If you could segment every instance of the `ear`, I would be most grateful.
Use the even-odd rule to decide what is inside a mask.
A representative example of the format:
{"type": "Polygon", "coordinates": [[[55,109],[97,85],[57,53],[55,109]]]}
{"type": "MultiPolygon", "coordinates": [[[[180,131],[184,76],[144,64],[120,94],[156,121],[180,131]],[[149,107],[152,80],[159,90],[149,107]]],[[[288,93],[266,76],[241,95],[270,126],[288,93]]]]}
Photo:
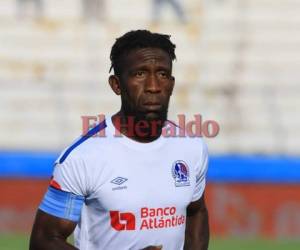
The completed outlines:
{"type": "Polygon", "coordinates": [[[170,93],[170,97],[172,95],[175,83],[175,77],[171,76],[171,80],[170,93]]]}
{"type": "Polygon", "coordinates": [[[114,75],[110,75],[109,79],[109,83],[112,89],[116,95],[120,95],[121,93],[120,80],[118,76],[114,75]]]}

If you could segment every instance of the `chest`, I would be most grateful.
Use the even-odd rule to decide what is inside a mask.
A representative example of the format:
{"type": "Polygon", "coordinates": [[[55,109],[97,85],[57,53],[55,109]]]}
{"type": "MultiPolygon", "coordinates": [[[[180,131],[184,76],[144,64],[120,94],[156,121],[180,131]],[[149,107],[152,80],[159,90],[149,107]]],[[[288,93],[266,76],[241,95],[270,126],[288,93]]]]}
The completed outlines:
{"type": "Polygon", "coordinates": [[[91,202],[96,209],[107,211],[115,210],[122,211],[139,211],[144,207],[158,208],[175,207],[180,210],[184,210],[191,200],[195,186],[195,176],[191,161],[182,155],[172,156],[158,156],[154,155],[145,157],[140,156],[138,157],[128,155],[125,157],[117,156],[109,161],[104,167],[100,183],[91,202]]]}

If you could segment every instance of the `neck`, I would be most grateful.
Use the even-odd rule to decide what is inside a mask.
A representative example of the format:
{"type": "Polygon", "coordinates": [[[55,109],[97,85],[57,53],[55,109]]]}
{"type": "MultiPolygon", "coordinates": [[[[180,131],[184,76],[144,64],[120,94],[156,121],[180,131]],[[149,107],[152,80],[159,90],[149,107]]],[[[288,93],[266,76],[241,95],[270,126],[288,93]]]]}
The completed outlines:
{"type": "Polygon", "coordinates": [[[166,120],[159,120],[161,119],[153,120],[148,120],[137,116],[129,115],[125,114],[121,109],[119,112],[112,116],[112,122],[116,129],[121,132],[124,136],[136,141],[145,143],[153,141],[160,137],[162,132],[162,128],[166,120]]]}

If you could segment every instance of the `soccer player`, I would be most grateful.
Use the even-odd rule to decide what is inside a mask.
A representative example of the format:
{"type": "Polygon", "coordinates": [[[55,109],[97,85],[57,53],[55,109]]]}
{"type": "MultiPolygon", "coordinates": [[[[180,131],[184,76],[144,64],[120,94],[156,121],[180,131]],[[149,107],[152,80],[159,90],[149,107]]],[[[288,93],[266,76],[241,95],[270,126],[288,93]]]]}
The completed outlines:
{"type": "Polygon", "coordinates": [[[207,148],[202,139],[198,137],[165,137],[162,132],[166,127],[168,104],[174,87],[175,79],[172,74],[172,64],[175,57],[175,46],[170,40],[170,36],[142,30],[129,32],[117,39],[111,50],[111,68],[115,73],[109,77],[109,83],[114,93],[121,96],[121,106],[120,111],[101,122],[64,151],[56,162],[50,185],[37,213],[33,227],[30,242],[30,250],[42,249],[123,250],[157,249],[174,250],[188,249],[203,250],[208,248],[209,235],[208,216],[204,198],[205,179],[207,168],[208,155],[207,148]],[[65,241],[74,230],[75,247],[65,241]],[[104,130],[105,136],[94,136],[104,130]]]}

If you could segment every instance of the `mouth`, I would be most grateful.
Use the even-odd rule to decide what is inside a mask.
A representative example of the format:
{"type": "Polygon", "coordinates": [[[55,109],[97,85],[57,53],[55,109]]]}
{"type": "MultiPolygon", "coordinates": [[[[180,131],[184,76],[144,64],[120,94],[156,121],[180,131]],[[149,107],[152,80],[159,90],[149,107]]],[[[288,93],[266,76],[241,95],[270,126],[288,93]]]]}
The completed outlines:
{"type": "Polygon", "coordinates": [[[153,111],[157,111],[161,109],[162,105],[158,102],[147,102],[142,105],[144,106],[146,110],[153,111]]]}

